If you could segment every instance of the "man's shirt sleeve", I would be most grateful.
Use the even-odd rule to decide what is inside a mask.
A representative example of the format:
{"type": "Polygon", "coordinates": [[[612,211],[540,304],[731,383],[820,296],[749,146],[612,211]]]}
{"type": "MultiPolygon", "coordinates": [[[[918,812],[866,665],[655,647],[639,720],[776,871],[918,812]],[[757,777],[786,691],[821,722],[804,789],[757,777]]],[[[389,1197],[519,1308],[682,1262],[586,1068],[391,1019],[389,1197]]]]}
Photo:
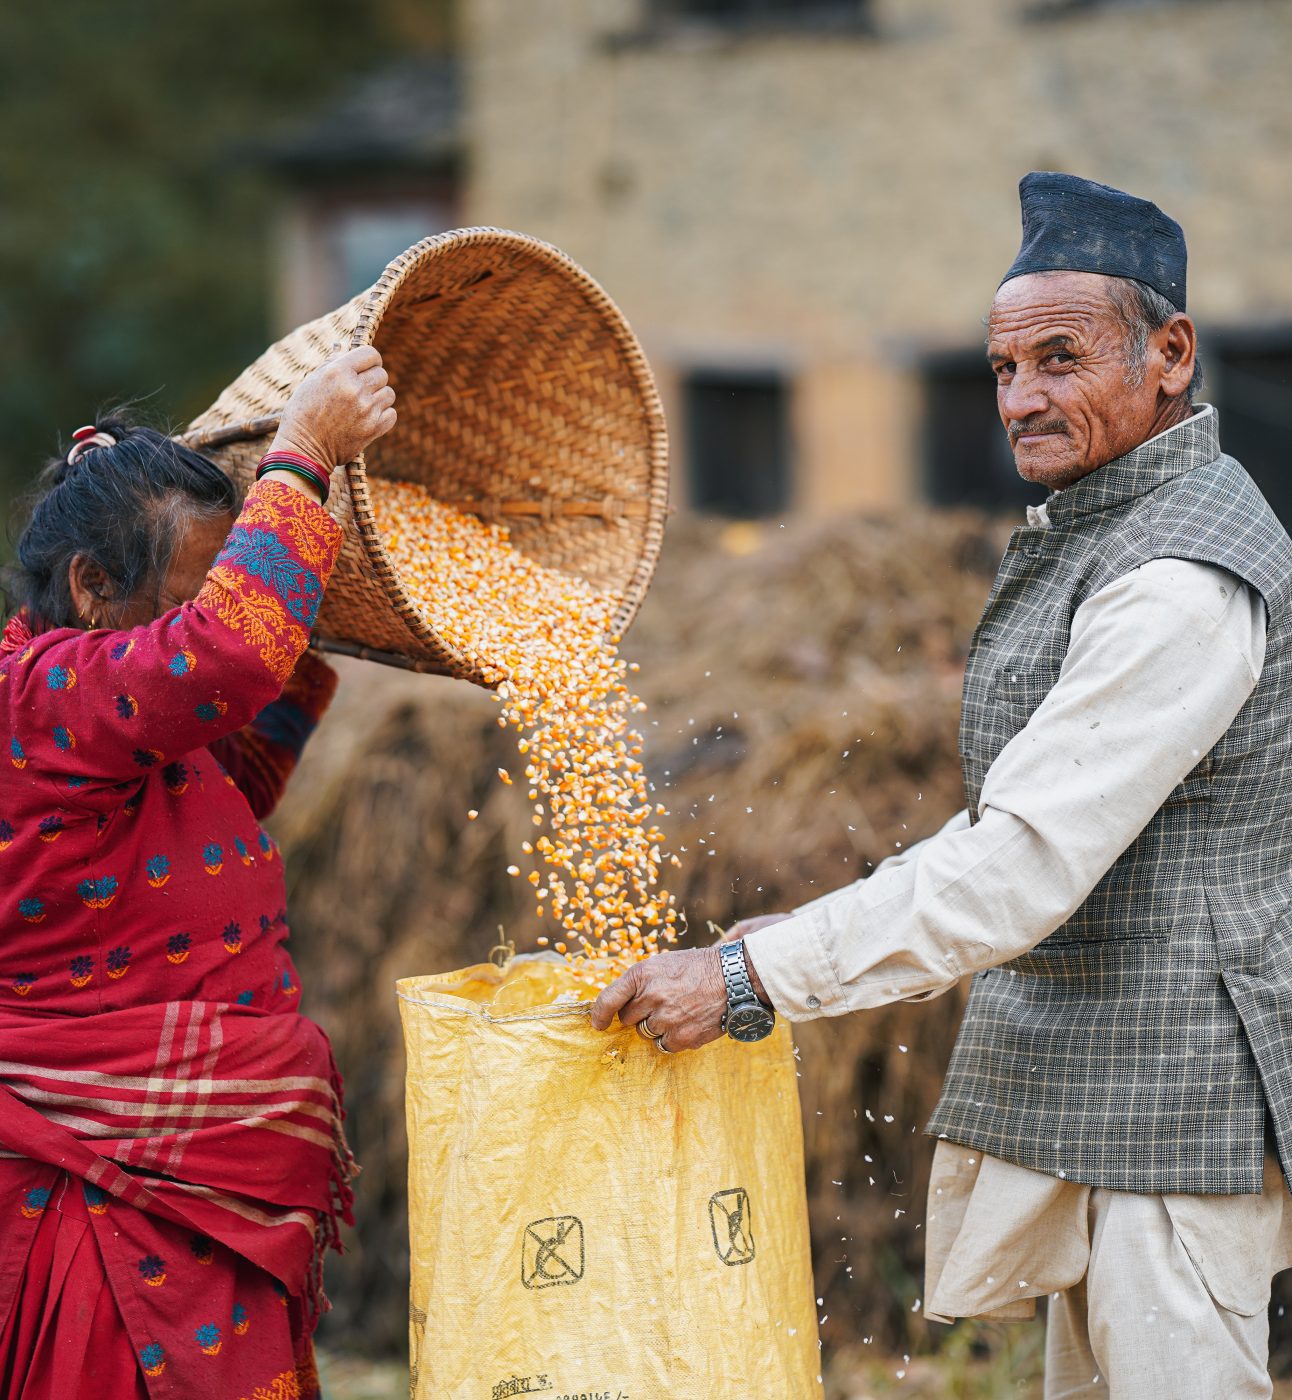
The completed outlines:
{"type": "Polygon", "coordinates": [[[1021,732],[1004,748],[985,776],[976,825],[962,812],[936,835],[880,865],[870,877],[811,902],[786,921],[746,936],[746,947],[776,1010],[791,1020],[837,1015],[902,999],[924,999],[946,991],[967,973],[1003,963],[1028,951],[1069,919],[1180,782],[1223,735],[1256,686],[1264,660],[1267,617],[1261,596],[1222,568],[1189,561],[1160,558],[1109,584],[1077,609],[1060,678],[1021,732]]]}

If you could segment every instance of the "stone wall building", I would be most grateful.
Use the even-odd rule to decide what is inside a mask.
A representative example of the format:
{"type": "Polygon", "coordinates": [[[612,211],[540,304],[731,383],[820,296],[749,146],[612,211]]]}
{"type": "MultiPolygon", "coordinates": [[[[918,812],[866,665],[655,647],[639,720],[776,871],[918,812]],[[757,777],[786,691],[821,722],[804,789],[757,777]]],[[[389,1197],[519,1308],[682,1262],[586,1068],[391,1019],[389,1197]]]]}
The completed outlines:
{"type": "Polygon", "coordinates": [[[922,500],[1003,504],[1033,497],[1016,479],[1000,430],[982,352],[982,315],[1018,243],[1017,179],[1030,168],[1067,169],[1155,199],[1185,226],[1191,249],[1191,305],[1202,327],[1210,397],[1222,407],[1226,443],[1254,469],[1287,518],[1292,518],[1292,476],[1282,485],[1282,456],[1292,421],[1292,83],[1292,4],[1276,0],[461,0],[461,220],[519,228],[555,242],[587,267],[621,304],[642,337],[662,384],[674,439],[678,501],[737,516],[908,506],[922,500]]]}
{"type": "Polygon", "coordinates": [[[1225,426],[1271,450],[1261,426],[1236,421],[1278,411],[1269,426],[1292,431],[1292,7],[1278,0],[1177,3],[966,0],[467,0],[463,8],[469,219],[529,230],[562,246],[603,281],[641,333],[668,396],[681,499],[739,510],[899,507],[920,499],[1001,501],[1017,491],[981,356],[981,318],[1018,242],[1017,179],[1030,168],[1065,169],[1154,198],[1186,227],[1192,259],[1191,304],[1210,343],[1212,393],[1226,408],[1225,426]]]}

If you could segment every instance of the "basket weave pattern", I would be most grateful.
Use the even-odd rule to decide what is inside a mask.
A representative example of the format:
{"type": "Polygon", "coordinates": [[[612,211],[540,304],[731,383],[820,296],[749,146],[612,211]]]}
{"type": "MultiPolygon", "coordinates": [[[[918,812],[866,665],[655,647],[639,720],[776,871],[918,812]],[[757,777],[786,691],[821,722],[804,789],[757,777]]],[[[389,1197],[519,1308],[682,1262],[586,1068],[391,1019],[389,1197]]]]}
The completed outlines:
{"type": "Polygon", "coordinates": [[[398,425],[357,460],[336,471],[328,507],[345,531],[343,550],[318,618],[318,637],[324,647],[486,683],[472,663],[442,638],[406,592],[380,541],[368,489],[368,474],[419,482],[441,501],[509,525],[513,545],[542,564],[582,577],[621,600],[614,624],[621,633],[631,623],[654,573],[667,509],[667,440],[658,395],[642,350],[618,308],[586,273],[555,248],[523,235],[492,229],[470,229],[426,239],[395,259],[369,291],[275,343],[190,425],[185,440],[214,459],[245,489],[276,428],[278,416],[296,384],[340,346],[376,345],[397,393],[398,425]]]}

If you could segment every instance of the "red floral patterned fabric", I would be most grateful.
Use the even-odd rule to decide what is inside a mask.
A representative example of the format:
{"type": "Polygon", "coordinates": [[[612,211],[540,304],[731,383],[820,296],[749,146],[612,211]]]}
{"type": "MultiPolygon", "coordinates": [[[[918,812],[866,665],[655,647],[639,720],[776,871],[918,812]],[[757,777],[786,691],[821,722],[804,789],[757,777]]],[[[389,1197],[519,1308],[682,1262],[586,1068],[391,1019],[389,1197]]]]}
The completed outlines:
{"type": "Polygon", "coordinates": [[[15,1316],[31,1316],[34,1246],[47,1210],[68,1211],[70,1179],[150,1397],[299,1397],[318,1294],[318,1255],[348,1210],[350,1163],[340,1131],[339,1085],[324,1032],[298,1013],[299,981],[288,953],[282,858],[258,821],[273,808],[307,736],[331,697],[335,677],[304,650],[341,538],[327,512],[288,486],[267,482],[254,487],[197,600],[131,632],[6,629],[0,648],[0,701],[6,752],[0,753],[0,1376],[22,1342],[15,1316]]]}

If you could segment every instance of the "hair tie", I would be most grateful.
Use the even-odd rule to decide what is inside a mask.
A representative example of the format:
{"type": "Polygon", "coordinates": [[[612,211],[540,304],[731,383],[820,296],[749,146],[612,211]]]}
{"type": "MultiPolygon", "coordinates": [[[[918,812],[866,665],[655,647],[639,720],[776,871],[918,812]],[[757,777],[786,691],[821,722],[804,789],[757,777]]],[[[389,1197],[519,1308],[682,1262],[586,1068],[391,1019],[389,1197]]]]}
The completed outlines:
{"type": "Polygon", "coordinates": [[[94,425],[88,425],[77,429],[73,434],[73,445],[67,455],[66,460],[69,467],[74,465],[87,452],[103,447],[111,447],[116,445],[117,439],[107,432],[98,430],[94,425]]]}

